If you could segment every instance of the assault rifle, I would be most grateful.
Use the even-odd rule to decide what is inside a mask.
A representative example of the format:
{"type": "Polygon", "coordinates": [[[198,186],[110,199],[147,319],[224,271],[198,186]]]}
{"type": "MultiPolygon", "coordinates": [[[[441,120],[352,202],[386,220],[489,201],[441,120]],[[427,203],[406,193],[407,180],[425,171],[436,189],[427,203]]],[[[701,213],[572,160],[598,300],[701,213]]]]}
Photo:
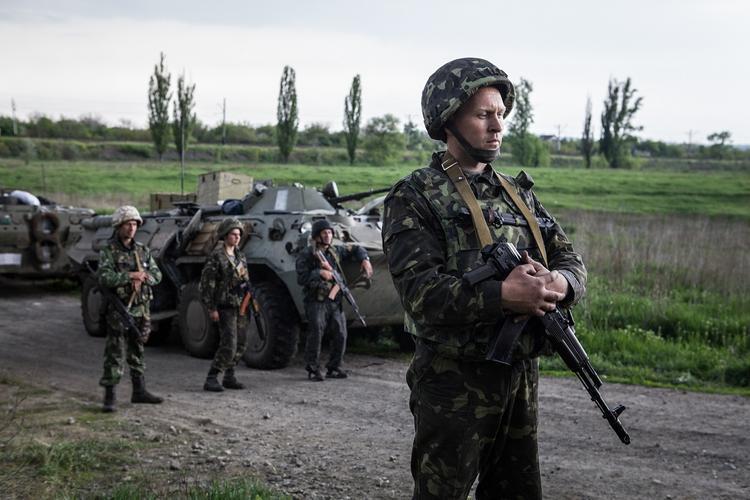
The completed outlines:
{"type": "MultiPolygon", "coordinates": [[[[612,409],[606,404],[598,390],[602,386],[602,381],[592,366],[586,353],[575,334],[573,317],[569,311],[563,312],[557,309],[539,318],[544,328],[546,337],[570,370],[577,376],[592,399],[621,441],[625,444],[630,444],[630,437],[619,420],[619,416],[626,408],[621,404],[612,409]]],[[[514,268],[522,263],[522,258],[512,243],[497,243],[486,247],[480,252],[485,263],[463,275],[463,280],[471,286],[488,279],[505,279],[514,268]]],[[[487,359],[504,364],[510,364],[513,346],[526,325],[525,321],[515,322],[513,317],[508,317],[488,350],[487,359]]]]}
{"type": "MultiPolygon", "coordinates": [[[[122,320],[127,332],[134,336],[137,341],[144,344],[148,338],[148,334],[144,335],[129,312],[129,309],[110,288],[99,285],[97,288],[104,299],[102,306],[108,303],[112,304],[115,310],[122,320]]],[[[85,261],[85,268],[94,276],[96,276],[96,271],[92,266],[90,261],[85,261]]]]}
{"type": "Polygon", "coordinates": [[[340,273],[332,266],[328,262],[322,251],[317,250],[316,255],[320,261],[322,266],[331,272],[333,276],[335,284],[339,289],[351,306],[355,314],[363,327],[367,327],[365,320],[361,314],[354,298],[340,273]]]}

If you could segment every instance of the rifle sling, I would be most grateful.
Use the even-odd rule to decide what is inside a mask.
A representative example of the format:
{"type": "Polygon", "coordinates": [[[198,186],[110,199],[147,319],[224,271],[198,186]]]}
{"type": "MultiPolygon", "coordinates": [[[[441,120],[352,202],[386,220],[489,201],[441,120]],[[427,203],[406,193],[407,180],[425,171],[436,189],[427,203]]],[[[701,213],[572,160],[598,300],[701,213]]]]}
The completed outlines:
{"type": "MultiPolygon", "coordinates": [[[[442,166],[443,170],[448,176],[462,199],[469,209],[478,239],[482,248],[493,243],[493,239],[487,223],[485,219],[478,201],[458,163],[452,155],[446,151],[443,156],[442,166]]],[[[509,196],[526,220],[531,231],[536,244],[540,251],[544,265],[548,266],[546,251],[540,228],[537,220],[523,201],[513,186],[493,169],[493,173],[509,196]]]]}

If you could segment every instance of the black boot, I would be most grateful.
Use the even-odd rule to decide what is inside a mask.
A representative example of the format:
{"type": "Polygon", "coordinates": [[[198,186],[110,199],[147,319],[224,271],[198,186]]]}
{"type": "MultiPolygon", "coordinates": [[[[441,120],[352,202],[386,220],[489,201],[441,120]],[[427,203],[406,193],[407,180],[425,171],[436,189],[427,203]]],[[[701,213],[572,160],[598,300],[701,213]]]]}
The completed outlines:
{"type": "Polygon", "coordinates": [[[223,392],[224,388],[222,386],[218,381],[219,370],[212,367],[209,371],[203,387],[204,391],[217,392],[223,392]]]}
{"type": "Polygon", "coordinates": [[[308,373],[308,380],[319,382],[319,381],[323,381],[324,379],[321,372],[319,368],[310,366],[311,365],[306,365],[306,369],[308,373]]]}
{"type": "Polygon", "coordinates": [[[230,368],[225,371],[222,382],[223,387],[227,389],[233,389],[240,390],[245,388],[244,384],[240,383],[236,378],[234,372],[234,368],[230,368]]]}
{"type": "Polygon", "coordinates": [[[133,391],[131,399],[131,403],[136,403],[159,404],[163,402],[163,398],[157,396],[148,392],[145,386],[145,380],[143,374],[132,374],[131,378],[133,386],[133,391]]]}
{"type": "Polygon", "coordinates": [[[338,368],[327,368],[326,378],[330,378],[343,379],[347,378],[348,376],[346,372],[341,370],[338,368]]]}
{"type": "Polygon", "coordinates": [[[105,392],[103,406],[102,410],[107,413],[116,411],[116,399],[115,395],[114,386],[110,385],[105,386],[105,392]]]}

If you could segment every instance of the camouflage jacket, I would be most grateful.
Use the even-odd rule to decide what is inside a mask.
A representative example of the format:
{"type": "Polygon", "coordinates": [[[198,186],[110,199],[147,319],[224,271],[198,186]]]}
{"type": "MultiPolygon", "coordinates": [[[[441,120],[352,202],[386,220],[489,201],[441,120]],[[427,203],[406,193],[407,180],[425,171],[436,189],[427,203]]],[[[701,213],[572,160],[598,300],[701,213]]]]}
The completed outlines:
{"type": "MultiPolygon", "coordinates": [[[[406,312],[405,327],[414,335],[431,341],[444,352],[464,357],[481,359],[497,330],[497,322],[503,319],[499,281],[486,281],[472,288],[461,281],[462,274],[480,265],[480,245],[469,210],[440,165],[441,154],[436,153],[430,166],[414,171],[395,184],[384,203],[383,242],[393,280],[406,312]]],[[[562,229],[539,202],[530,188],[534,183],[523,171],[516,179],[500,174],[512,184],[539,221],[549,261],[548,267],[563,274],[570,284],[570,292],[560,306],[570,306],[581,298],[585,289],[586,271],[581,258],[573,249],[562,229]]],[[[513,242],[520,251],[527,250],[532,257],[541,262],[541,255],[522,215],[488,166],[484,172],[468,179],[488,222],[494,240],[513,242]]],[[[529,354],[537,349],[535,336],[530,333],[521,336],[520,352],[529,354]]]]}
{"type": "Polygon", "coordinates": [[[202,302],[211,311],[221,308],[234,307],[240,307],[245,291],[249,291],[249,274],[245,255],[239,248],[235,248],[235,257],[231,258],[226,254],[223,244],[219,244],[208,258],[201,274],[200,287],[202,302]]]}
{"type": "MultiPolygon", "coordinates": [[[[332,281],[323,280],[320,275],[321,264],[319,259],[314,255],[315,247],[314,243],[299,252],[296,262],[297,282],[303,287],[305,302],[318,301],[324,301],[334,284],[332,281]]],[[[351,260],[360,262],[368,258],[367,250],[357,245],[332,245],[324,254],[331,267],[337,270],[345,281],[345,277],[341,267],[341,261],[351,260]]],[[[340,292],[336,297],[336,302],[341,300],[340,292]]]]}
{"type": "Polygon", "coordinates": [[[162,274],[153,258],[149,249],[141,243],[135,242],[129,249],[115,235],[101,251],[97,275],[99,284],[104,287],[113,288],[116,294],[127,307],[134,290],[128,273],[138,271],[136,260],[136,252],[141,263],[142,270],[148,273],[148,280],[140,287],[140,291],[135,294],[130,310],[131,315],[135,317],[149,316],[150,308],[150,302],[153,298],[152,286],[158,285],[162,278],[162,274]]]}

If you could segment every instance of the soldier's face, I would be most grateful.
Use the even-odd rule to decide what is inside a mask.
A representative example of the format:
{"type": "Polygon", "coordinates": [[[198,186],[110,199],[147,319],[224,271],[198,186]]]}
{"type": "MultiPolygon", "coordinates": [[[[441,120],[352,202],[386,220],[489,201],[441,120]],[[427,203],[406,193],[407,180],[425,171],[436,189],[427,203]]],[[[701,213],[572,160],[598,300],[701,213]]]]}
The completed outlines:
{"type": "MultiPolygon", "coordinates": [[[[505,127],[503,116],[506,110],[500,91],[494,87],[482,87],[470,99],[459,108],[453,118],[453,124],[461,135],[475,148],[491,150],[500,148],[505,127]]],[[[448,129],[446,133],[449,139],[456,140],[448,129]]]]}
{"type": "Polygon", "coordinates": [[[120,225],[118,230],[118,234],[121,240],[127,242],[133,239],[137,231],[138,227],[138,222],[134,220],[130,220],[125,222],[120,225]]]}
{"type": "Polygon", "coordinates": [[[330,229],[325,229],[320,232],[318,239],[321,244],[326,246],[330,246],[332,242],[333,238],[333,231],[330,229]]]}
{"type": "Polygon", "coordinates": [[[241,231],[238,229],[232,229],[225,237],[225,242],[228,246],[233,247],[237,246],[241,238],[241,231]]]}

